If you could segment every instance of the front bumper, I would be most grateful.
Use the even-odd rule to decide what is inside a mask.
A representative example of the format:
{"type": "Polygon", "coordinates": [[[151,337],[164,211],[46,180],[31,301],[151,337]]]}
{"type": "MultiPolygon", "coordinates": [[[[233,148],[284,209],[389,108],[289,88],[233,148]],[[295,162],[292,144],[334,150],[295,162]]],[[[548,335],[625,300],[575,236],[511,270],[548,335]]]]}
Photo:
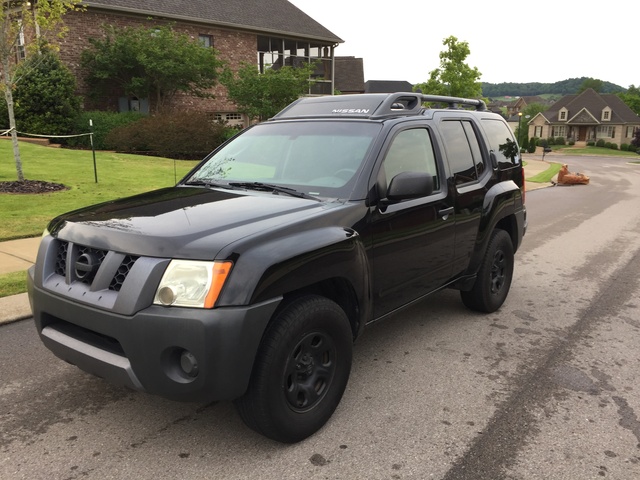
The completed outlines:
{"type": "Polygon", "coordinates": [[[45,346],[58,357],[112,383],[181,401],[205,401],[233,399],[242,395],[247,387],[256,353],[264,330],[280,300],[272,300],[255,306],[206,310],[152,306],[130,317],[118,315],[88,307],[50,294],[31,285],[30,294],[36,328],[45,346]],[[190,376],[181,368],[181,356],[187,351],[197,363],[197,376],[190,376]]]}

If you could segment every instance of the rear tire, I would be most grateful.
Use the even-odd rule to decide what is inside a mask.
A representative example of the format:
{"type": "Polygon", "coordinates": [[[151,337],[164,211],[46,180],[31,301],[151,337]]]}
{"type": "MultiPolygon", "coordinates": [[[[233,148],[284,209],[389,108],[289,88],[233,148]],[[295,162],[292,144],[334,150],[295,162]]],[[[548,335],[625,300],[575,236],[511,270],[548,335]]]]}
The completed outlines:
{"type": "Polygon", "coordinates": [[[306,296],[295,300],[281,311],[268,327],[257,354],[250,384],[244,396],[235,401],[236,408],[247,426],[267,437],[285,443],[299,442],[316,432],[327,422],[339,404],[347,384],[351,368],[353,336],[346,314],[337,304],[326,298],[318,296],[306,296]]]}
{"type": "Polygon", "coordinates": [[[514,254],[513,245],[510,237],[506,231],[497,228],[492,234],[473,287],[470,291],[461,291],[461,297],[465,306],[472,310],[488,313],[494,312],[500,308],[506,299],[512,282],[514,263],[514,254]]]}

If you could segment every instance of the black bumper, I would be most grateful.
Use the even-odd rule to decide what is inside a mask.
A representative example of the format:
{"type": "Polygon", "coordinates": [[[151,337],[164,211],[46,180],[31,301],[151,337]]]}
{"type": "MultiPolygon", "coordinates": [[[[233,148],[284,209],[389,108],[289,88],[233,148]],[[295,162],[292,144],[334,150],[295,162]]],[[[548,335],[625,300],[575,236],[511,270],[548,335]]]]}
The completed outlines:
{"type": "Polygon", "coordinates": [[[265,328],[281,299],[277,298],[253,306],[212,309],[199,309],[152,306],[128,316],[92,307],[47,291],[34,285],[33,268],[28,275],[29,296],[37,329],[43,342],[56,356],[112,383],[179,401],[199,401],[228,400],[241,396],[247,388],[257,350],[265,328]],[[191,367],[188,374],[181,365],[186,356],[191,367]]]}

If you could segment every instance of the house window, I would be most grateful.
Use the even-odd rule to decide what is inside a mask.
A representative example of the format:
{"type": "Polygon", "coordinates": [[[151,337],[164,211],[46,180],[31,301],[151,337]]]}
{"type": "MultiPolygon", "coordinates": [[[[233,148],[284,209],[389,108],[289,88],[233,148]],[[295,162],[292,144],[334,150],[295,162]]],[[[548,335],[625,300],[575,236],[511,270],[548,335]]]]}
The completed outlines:
{"type": "Polygon", "coordinates": [[[607,107],[603,109],[602,114],[602,121],[607,121],[611,120],[611,108],[609,107],[607,107]]]}
{"type": "Polygon", "coordinates": [[[597,131],[597,137],[602,138],[614,138],[615,136],[615,127],[613,126],[598,126],[597,131]]]}
{"type": "Polygon", "coordinates": [[[542,138],[542,133],[543,127],[541,126],[535,126],[534,129],[534,137],[538,138],[542,138]]]}
{"type": "Polygon", "coordinates": [[[561,121],[566,120],[566,111],[561,111],[560,114],[560,119],[561,121]]]}
{"type": "Polygon", "coordinates": [[[213,38],[211,35],[203,34],[199,34],[198,39],[200,45],[206,48],[212,48],[213,46],[213,38]]]}
{"type": "Polygon", "coordinates": [[[553,126],[552,129],[552,137],[566,137],[566,128],[563,124],[563,126],[553,126]]]}
{"type": "Polygon", "coordinates": [[[236,126],[238,125],[243,126],[244,123],[242,114],[237,112],[232,112],[228,113],[214,113],[214,120],[218,122],[225,123],[231,126],[236,126]]]}
{"type": "Polygon", "coordinates": [[[631,138],[634,136],[634,132],[636,127],[631,126],[627,126],[626,129],[626,138],[631,138]]]}
{"type": "Polygon", "coordinates": [[[610,112],[606,111],[604,112],[603,113],[603,119],[605,120],[609,120],[609,113],[610,112]]]}

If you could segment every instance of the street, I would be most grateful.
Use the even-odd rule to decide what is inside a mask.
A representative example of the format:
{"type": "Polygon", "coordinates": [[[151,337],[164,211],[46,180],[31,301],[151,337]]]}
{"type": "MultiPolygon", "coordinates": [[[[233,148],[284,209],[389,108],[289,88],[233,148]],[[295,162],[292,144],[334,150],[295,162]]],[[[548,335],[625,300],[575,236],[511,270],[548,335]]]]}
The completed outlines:
{"type": "Polygon", "coordinates": [[[352,372],[347,390],[334,416],[320,432],[299,444],[284,445],[265,439],[246,428],[230,403],[182,404],[112,386],[57,359],[41,344],[31,319],[0,326],[0,479],[26,479],[433,479],[452,480],[609,479],[623,480],[640,478],[640,166],[615,157],[572,157],[549,154],[546,161],[568,163],[570,172],[581,172],[591,177],[590,185],[558,186],[529,192],[526,197],[529,225],[521,250],[517,251],[514,281],[505,305],[495,314],[481,315],[465,310],[456,291],[446,290],[368,329],[355,345],[352,372]]]}

